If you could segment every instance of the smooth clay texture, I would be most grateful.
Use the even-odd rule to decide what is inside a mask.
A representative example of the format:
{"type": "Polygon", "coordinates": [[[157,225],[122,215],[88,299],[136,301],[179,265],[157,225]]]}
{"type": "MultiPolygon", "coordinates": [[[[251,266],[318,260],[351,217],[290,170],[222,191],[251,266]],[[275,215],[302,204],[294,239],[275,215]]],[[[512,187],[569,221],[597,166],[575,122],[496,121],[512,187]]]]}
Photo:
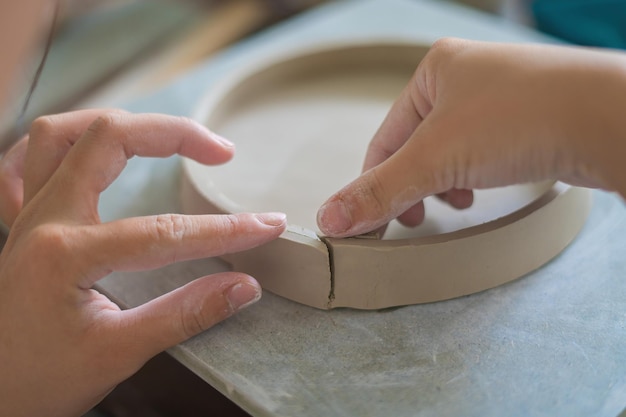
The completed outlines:
{"type": "Polygon", "coordinates": [[[393,222],[382,240],[320,238],[315,219],[316,211],[328,197],[359,174],[367,145],[395,99],[410,78],[428,47],[404,43],[321,46],[314,50],[269,58],[231,77],[212,90],[195,117],[219,134],[232,140],[238,146],[235,158],[224,166],[206,167],[189,160],[184,160],[183,208],[188,212],[282,211],[287,213],[290,225],[287,232],[277,241],[258,249],[227,258],[235,268],[254,274],[266,289],[299,302],[321,308],[344,306],[367,309],[441,300],[484,290],[522,276],[558,254],[574,237],[584,222],[589,208],[588,191],[550,183],[530,184],[476,192],[475,203],[469,210],[457,211],[434,198],[426,199],[427,216],[423,225],[411,230],[393,222]]]}

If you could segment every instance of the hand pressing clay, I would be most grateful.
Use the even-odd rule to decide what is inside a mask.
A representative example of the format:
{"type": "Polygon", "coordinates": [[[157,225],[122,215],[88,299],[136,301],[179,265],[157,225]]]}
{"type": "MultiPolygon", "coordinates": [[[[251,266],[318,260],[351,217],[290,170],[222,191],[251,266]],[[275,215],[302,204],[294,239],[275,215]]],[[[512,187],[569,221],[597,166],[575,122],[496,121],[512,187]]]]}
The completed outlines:
{"type": "Polygon", "coordinates": [[[371,309],[444,300],[485,290],[515,279],[539,267],[559,253],[576,235],[586,219],[590,206],[589,190],[548,182],[477,191],[471,209],[459,211],[432,197],[426,200],[426,220],[418,228],[406,228],[392,221],[382,239],[361,237],[341,239],[323,237],[315,223],[317,209],[333,192],[359,175],[367,146],[395,99],[407,83],[428,47],[409,43],[380,43],[322,46],[303,52],[295,52],[267,58],[222,81],[212,88],[195,118],[237,145],[236,155],[230,163],[217,167],[203,166],[191,160],[183,160],[183,207],[187,213],[262,211],[281,211],[287,213],[290,225],[279,239],[263,246],[228,258],[235,269],[253,274],[265,289],[298,302],[319,308],[349,307],[371,309]]]}

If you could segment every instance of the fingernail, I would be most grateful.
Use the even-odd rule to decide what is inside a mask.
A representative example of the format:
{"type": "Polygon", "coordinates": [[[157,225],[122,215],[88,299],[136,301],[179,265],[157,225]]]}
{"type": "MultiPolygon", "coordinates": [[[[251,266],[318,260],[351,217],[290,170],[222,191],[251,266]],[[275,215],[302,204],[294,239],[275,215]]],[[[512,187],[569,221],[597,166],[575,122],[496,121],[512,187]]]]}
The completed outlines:
{"type": "Polygon", "coordinates": [[[350,213],[342,200],[338,200],[326,203],[322,206],[319,212],[319,222],[320,228],[322,228],[324,232],[330,235],[334,235],[346,232],[352,227],[352,221],[350,213]]]}
{"type": "Polygon", "coordinates": [[[282,226],[286,220],[286,213],[274,212],[272,213],[260,213],[255,215],[258,221],[266,225],[274,227],[282,226]]]}
{"type": "Polygon", "coordinates": [[[246,283],[238,283],[228,289],[226,296],[232,310],[234,312],[241,310],[257,302],[261,297],[261,290],[258,286],[246,283]]]}
{"type": "Polygon", "coordinates": [[[211,138],[222,144],[227,147],[235,147],[234,143],[219,135],[214,132],[209,130],[209,131],[211,138]]]}

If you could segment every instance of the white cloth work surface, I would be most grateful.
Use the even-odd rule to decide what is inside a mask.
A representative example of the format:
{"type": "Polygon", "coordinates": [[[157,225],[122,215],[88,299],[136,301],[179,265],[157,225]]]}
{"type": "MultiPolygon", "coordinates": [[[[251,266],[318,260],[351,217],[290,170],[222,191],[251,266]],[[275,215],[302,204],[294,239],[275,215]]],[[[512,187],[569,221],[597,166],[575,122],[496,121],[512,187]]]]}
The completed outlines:
{"type": "MultiPolygon", "coordinates": [[[[626,212],[624,204],[613,195],[596,191],[592,213],[582,233],[566,251],[543,268],[515,282],[478,294],[445,302],[369,312],[348,310],[320,311],[265,293],[260,303],[170,351],[173,356],[254,416],[617,416],[626,406],[626,212]]],[[[445,2],[398,0],[353,0],[328,4],[235,46],[158,93],[123,107],[133,110],[189,115],[203,93],[221,76],[258,54],[303,43],[333,39],[391,36],[429,41],[448,35],[478,39],[508,41],[550,41],[540,35],[445,2]]],[[[162,160],[133,159],[124,173],[102,197],[101,211],[104,218],[178,211],[178,158],[162,160]]],[[[125,307],[136,306],[200,276],[226,269],[220,261],[209,259],[175,265],[161,270],[142,273],[116,273],[101,282],[99,288],[125,307]]]]}

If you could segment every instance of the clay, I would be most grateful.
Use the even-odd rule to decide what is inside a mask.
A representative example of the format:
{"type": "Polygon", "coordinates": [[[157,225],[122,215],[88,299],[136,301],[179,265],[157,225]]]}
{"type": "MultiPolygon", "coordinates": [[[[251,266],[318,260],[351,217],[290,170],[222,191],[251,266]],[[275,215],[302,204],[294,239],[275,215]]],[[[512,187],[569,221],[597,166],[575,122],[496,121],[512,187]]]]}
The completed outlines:
{"type": "Polygon", "coordinates": [[[518,278],[539,267],[551,259],[573,240],[582,226],[590,209],[589,190],[558,184],[538,200],[510,215],[491,222],[455,232],[419,238],[389,241],[360,241],[353,239],[328,239],[328,245],[332,248],[334,263],[334,294],[333,307],[347,306],[364,309],[377,309],[391,306],[439,301],[479,292],[518,278]]]}
{"type": "Polygon", "coordinates": [[[325,199],[359,174],[367,145],[394,100],[405,85],[428,48],[422,45],[398,42],[379,43],[321,46],[311,50],[268,57],[236,74],[231,74],[210,91],[194,117],[237,144],[237,152],[233,162],[217,167],[206,167],[185,158],[182,201],[184,211],[191,213],[259,211],[285,211],[288,215],[289,229],[276,241],[262,247],[228,257],[234,268],[254,275],[267,290],[295,301],[319,308],[347,307],[373,309],[448,299],[488,289],[519,277],[539,267],[561,251],[575,236],[586,219],[590,202],[588,191],[555,183],[530,184],[476,192],[475,205],[469,210],[457,211],[433,198],[426,199],[427,218],[423,226],[409,230],[393,221],[383,239],[326,239],[316,230],[315,213],[325,199]]]}

